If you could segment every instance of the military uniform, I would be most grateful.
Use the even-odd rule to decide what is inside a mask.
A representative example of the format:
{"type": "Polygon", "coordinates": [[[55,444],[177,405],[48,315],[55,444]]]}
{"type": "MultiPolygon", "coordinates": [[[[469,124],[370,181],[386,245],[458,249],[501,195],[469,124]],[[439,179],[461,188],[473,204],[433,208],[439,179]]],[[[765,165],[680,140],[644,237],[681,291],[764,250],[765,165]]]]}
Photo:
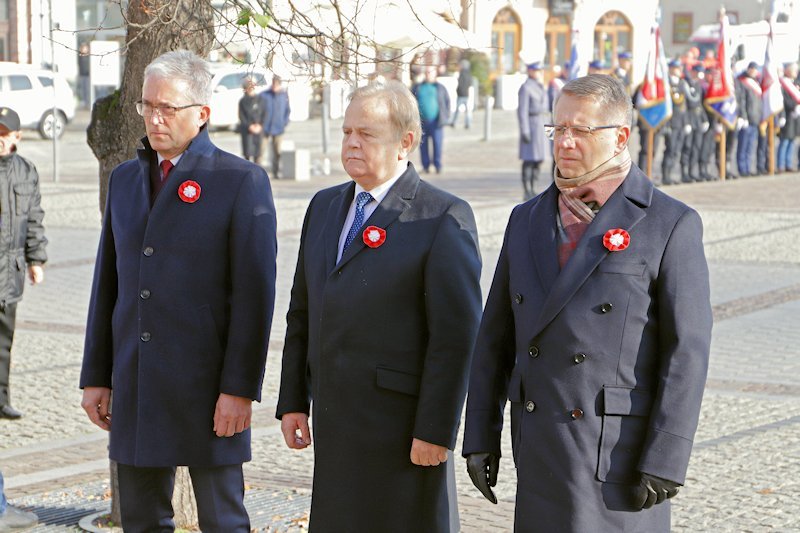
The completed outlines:
{"type": "Polygon", "coordinates": [[[664,130],[665,143],[664,154],[662,161],[662,184],[667,185],[677,183],[679,180],[673,180],[671,176],[674,166],[679,158],[686,138],[691,132],[686,100],[687,95],[690,90],[687,80],[679,79],[678,83],[669,85],[673,108],[672,116],[664,130]]]}
{"type": "Polygon", "coordinates": [[[692,130],[685,140],[681,156],[682,181],[687,182],[699,180],[699,170],[703,145],[704,132],[709,128],[708,118],[703,106],[705,87],[701,79],[696,78],[687,80],[689,91],[686,95],[686,103],[689,120],[692,130]],[[693,173],[694,168],[698,168],[697,172],[693,173]]]}

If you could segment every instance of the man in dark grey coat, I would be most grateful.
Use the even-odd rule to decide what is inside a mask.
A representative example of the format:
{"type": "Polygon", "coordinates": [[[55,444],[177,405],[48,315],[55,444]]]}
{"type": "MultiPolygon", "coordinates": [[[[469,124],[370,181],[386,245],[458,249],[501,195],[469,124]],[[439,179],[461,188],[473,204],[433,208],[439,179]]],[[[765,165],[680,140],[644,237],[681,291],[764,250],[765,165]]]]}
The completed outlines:
{"type": "Polygon", "coordinates": [[[505,403],[511,401],[511,436],[517,473],[516,532],[580,532],[597,531],[668,532],[670,528],[670,499],[684,482],[705,384],[711,337],[711,313],[707,264],[703,252],[701,219],[695,211],[658,190],[631,161],[628,149],[632,109],[629,96],[617,79],[604,75],[591,75],[566,83],[555,105],[554,152],[558,167],[555,183],[540,196],[513,209],[476,342],[470,381],[463,450],[472,481],[489,500],[496,501],[490,487],[496,482],[505,403]]]}
{"type": "Polygon", "coordinates": [[[35,167],[31,162],[17,154],[17,145],[21,138],[19,114],[7,107],[0,107],[0,211],[4,220],[0,228],[0,315],[0,418],[19,419],[23,414],[10,405],[10,372],[11,350],[14,335],[17,304],[22,298],[26,270],[31,284],[40,283],[44,278],[43,264],[47,261],[46,246],[47,242],[42,223],[44,212],[40,204],[39,177],[35,167]]]}
{"type": "Polygon", "coordinates": [[[309,530],[316,532],[380,533],[448,532],[457,520],[454,491],[448,494],[448,478],[453,479],[451,456],[466,392],[470,358],[480,313],[480,262],[475,221],[468,203],[421,180],[408,158],[419,142],[421,131],[418,107],[412,94],[398,81],[358,88],[352,96],[343,121],[342,164],[353,181],[318,192],[311,201],[305,217],[289,310],[277,412],[287,446],[296,450],[310,446],[309,415],[313,424],[315,465],[309,530]]]}
{"type": "Polygon", "coordinates": [[[522,161],[522,180],[525,200],[531,198],[543,190],[551,181],[550,177],[539,179],[541,163],[550,150],[544,132],[544,126],[549,120],[550,105],[547,90],[543,84],[543,66],[539,61],[527,65],[528,78],[521,86],[518,92],[518,107],[517,112],[520,131],[519,156],[522,161]]]}

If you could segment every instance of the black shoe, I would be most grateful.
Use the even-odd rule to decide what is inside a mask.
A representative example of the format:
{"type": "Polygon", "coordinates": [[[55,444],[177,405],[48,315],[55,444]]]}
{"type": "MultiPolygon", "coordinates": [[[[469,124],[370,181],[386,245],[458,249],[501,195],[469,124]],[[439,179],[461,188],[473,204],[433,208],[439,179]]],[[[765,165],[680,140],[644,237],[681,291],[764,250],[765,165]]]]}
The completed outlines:
{"type": "Polygon", "coordinates": [[[0,418],[12,419],[13,420],[21,418],[23,414],[6,403],[5,405],[0,406],[0,418]]]}

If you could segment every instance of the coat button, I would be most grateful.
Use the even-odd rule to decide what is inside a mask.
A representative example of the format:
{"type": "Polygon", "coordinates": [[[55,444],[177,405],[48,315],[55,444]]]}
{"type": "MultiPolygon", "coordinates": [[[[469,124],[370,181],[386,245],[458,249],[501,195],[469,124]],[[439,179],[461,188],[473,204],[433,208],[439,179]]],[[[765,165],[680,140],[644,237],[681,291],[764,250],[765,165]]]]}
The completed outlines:
{"type": "Polygon", "coordinates": [[[142,289],[140,292],[140,298],[145,300],[149,298],[151,295],[151,294],[150,290],[146,289],[142,289]]]}
{"type": "Polygon", "coordinates": [[[148,257],[152,256],[154,252],[154,248],[150,246],[144,247],[143,254],[148,257]]]}
{"type": "Polygon", "coordinates": [[[586,355],[583,353],[578,353],[573,356],[573,360],[575,364],[579,364],[583,362],[586,358],[586,355]]]}
{"type": "Polygon", "coordinates": [[[528,413],[529,411],[529,413],[534,411],[536,407],[534,402],[532,401],[528,401],[527,403],[526,401],[525,408],[528,413]]]}
{"type": "Polygon", "coordinates": [[[515,293],[514,299],[515,303],[520,304],[521,304],[523,300],[523,296],[521,294],[517,293],[516,295],[515,293]]]}
{"type": "Polygon", "coordinates": [[[570,412],[571,419],[575,420],[579,419],[583,416],[583,412],[581,409],[578,408],[574,409],[570,412]]]}
{"type": "Polygon", "coordinates": [[[140,339],[144,342],[149,342],[151,339],[151,333],[146,331],[141,334],[140,339]]]}
{"type": "Polygon", "coordinates": [[[603,303],[600,307],[600,311],[605,314],[606,313],[610,312],[613,308],[613,304],[609,302],[605,303],[603,303]]]}
{"type": "Polygon", "coordinates": [[[537,358],[539,355],[539,350],[537,346],[533,345],[529,347],[529,355],[534,358],[537,358]]]}

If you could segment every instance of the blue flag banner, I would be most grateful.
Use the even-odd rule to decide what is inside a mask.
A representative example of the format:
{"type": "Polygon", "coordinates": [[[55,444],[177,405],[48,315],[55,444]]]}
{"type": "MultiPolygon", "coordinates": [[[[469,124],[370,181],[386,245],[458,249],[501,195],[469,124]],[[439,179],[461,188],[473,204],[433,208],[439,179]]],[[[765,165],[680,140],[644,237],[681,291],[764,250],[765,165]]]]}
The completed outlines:
{"type": "Polygon", "coordinates": [[[658,24],[654,25],[651,30],[650,47],[646,69],[645,78],[636,96],[636,106],[642,123],[649,129],[657,129],[667,121],[672,115],[672,100],[667,89],[667,66],[658,24]]]}

